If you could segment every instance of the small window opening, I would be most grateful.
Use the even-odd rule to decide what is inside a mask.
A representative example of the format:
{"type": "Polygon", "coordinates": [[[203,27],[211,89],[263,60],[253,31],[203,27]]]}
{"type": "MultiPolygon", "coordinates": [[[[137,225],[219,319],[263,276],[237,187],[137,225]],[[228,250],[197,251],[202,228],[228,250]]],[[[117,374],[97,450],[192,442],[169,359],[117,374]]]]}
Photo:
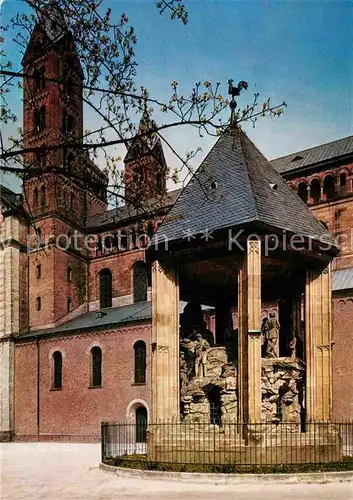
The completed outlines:
{"type": "Polygon", "coordinates": [[[340,176],[340,187],[345,187],[346,185],[346,175],[345,173],[341,173],[340,176]]]}

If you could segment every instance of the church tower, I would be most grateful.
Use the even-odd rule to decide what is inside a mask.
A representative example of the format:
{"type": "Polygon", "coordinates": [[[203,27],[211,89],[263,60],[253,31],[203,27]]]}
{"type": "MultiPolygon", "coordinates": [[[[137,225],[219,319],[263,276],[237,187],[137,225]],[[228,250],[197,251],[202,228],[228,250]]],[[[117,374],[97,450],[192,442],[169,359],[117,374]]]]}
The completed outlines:
{"type": "Polygon", "coordinates": [[[106,210],[107,177],[91,160],[82,147],[83,139],[83,73],[72,35],[66,28],[64,19],[56,12],[49,11],[42,15],[42,22],[35,25],[22,62],[25,74],[29,75],[24,81],[24,148],[33,149],[24,159],[26,170],[23,189],[25,206],[31,219],[31,248],[29,254],[29,326],[35,329],[55,326],[85,311],[87,278],[87,263],[88,253],[83,244],[86,218],[106,210]]]}
{"type": "Polygon", "coordinates": [[[166,180],[168,170],[160,138],[151,132],[156,124],[144,115],[141,120],[139,126],[139,137],[132,141],[124,159],[125,167],[125,196],[127,204],[135,204],[137,205],[164,197],[166,194],[166,180]]]}

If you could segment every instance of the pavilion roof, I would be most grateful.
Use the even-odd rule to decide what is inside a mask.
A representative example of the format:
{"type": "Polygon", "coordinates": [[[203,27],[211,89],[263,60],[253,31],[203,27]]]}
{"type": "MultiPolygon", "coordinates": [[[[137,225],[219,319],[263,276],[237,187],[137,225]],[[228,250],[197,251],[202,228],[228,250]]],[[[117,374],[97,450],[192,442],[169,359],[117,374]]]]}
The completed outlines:
{"type": "Polygon", "coordinates": [[[166,238],[169,242],[218,230],[234,227],[245,227],[254,223],[261,224],[324,242],[333,246],[337,246],[332,236],[327,230],[314,216],[306,205],[285,181],[244,132],[236,128],[229,128],[217,141],[182,192],[156,233],[152,244],[166,238]]]}

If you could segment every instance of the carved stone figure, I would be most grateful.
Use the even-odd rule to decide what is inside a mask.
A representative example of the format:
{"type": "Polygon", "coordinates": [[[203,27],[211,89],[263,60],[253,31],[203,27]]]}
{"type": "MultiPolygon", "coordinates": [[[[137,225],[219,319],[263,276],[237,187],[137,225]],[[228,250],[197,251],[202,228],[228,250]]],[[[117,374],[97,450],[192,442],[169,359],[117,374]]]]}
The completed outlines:
{"type": "Polygon", "coordinates": [[[297,337],[294,333],[293,338],[289,343],[289,346],[291,354],[291,358],[294,359],[296,358],[297,352],[297,337]]]}
{"type": "Polygon", "coordinates": [[[180,356],[180,388],[182,396],[185,392],[188,385],[189,380],[188,379],[188,372],[189,372],[187,363],[186,358],[185,352],[181,351],[180,356]]]}
{"type": "MultiPolygon", "coordinates": [[[[301,408],[299,404],[299,398],[298,396],[299,392],[297,388],[297,383],[295,379],[291,379],[285,386],[285,391],[281,399],[281,405],[282,419],[284,423],[295,424],[300,424],[301,416],[301,408]]],[[[297,430],[294,426],[292,430],[297,430]]]]}
{"type": "Polygon", "coordinates": [[[195,377],[200,378],[205,377],[206,373],[206,369],[207,355],[206,351],[209,346],[208,342],[204,339],[200,333],[196,334],[195,357],[195,377]]]}
{"type": "Polygon", "coordinates": [[[207,328],[207,324],[204,320],[202,326],[203,327],[201,333],[203,338],[208,342],[210,346],[213,346],[214,344],[214,338],[213,333],[207,328]]]}
{"type": "Polygon", "coordinates": [[[263,317],[261,328],[261,357],[266,357],[267,338],[268,326],[268,318],[267,315],[264,319],[263,317]]]}
{"type": "Polygon", "coordinates": [[[266,357],[270,358],[274,358],[278,357],[278,348],[277,343],[278,345],[279,330],[280,326],[277,320],[275,312],[271,312],[270,317],[267,323],[267,327],[268,329],[266,335],[267,342],[266,351],[266,357]]]}

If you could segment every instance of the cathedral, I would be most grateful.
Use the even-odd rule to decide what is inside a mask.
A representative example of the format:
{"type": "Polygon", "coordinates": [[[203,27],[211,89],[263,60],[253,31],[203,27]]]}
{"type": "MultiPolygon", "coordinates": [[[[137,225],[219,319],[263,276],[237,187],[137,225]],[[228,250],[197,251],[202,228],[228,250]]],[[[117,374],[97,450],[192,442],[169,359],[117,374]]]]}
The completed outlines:
{"type": "MultiPolygon", "coordinates": [[[[183,190],[166,191],[167,169],[161,141],[141,138],[131,144],[125,157],[125,205],[109,210],[107,201],[108,177],[77,145],[83,136],[83,101],[76,89],[82,86],[83,74],[70,33],[46,33],[37,25],[32,35],[22,62],[25,73],[32,76],[24,81],[23,146],[31,152],[25,154],[26,171],[21,195],[1,185],[0,246],[0,356],[1,365],[0,398],[0,439],[30,441],[57,440],[78,442],[99,440],[101,421],[147,422],[151,414],[151,360],[152,344],[151,271],[148,243],[162,221],[175,216],[171,210],[183,190]],[[142,208],[138,210],[136,200],[142,186],[146,197],[142,208]],[[46,149],[45,146],[64,142],[69,146],[61,149],[46,149]],[[46,51],[42,51],[43,39],[50,36],[46,51]]],[[[332,265],[333,341],[332,349],[333,419],[353,419],[353,390],[350,372],[353,366],[353,136],[272,160],[271,165],[309,208],[317,219],[338,241],[341,248],[332,265]]],[[[227,312],[224,297],[219,297],[212,306],[203,308],[203,321],[209,344],[222,344],[228,332],[238,329],[238,310],[229,305],[227,312]]],[[[277,316],[285,338],[286,322],[286,304],[274,300],[262,304],[262,318],[277,316]]],[[[180,325],[184,325],[191,307],[182,302],[180,325]]],[[[218,142],[209,155],[222,157],[222,142],[218,142]]],[[[288,347],[280,342],[279,349],[284,356],[288,347]]],[[[140,131],[149,125],[142,117],[140,131]]],[[[217,183],[206,188],[217,191],[217,183]]]]}

